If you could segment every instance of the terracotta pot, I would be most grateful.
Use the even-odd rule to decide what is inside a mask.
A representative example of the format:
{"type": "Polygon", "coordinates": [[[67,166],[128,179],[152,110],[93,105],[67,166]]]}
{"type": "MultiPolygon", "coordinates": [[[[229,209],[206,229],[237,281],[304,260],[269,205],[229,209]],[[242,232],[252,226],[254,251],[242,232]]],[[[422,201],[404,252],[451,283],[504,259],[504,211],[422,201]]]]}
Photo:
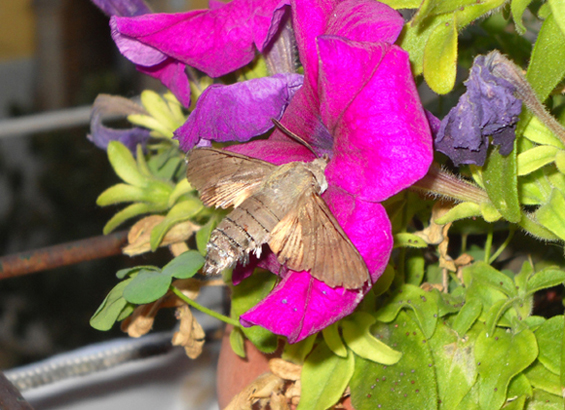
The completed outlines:
{"type": "MultiPolygon", "coordinates": [[[[282,347],[278,349],[275,353],[268,355],[261,352],[249,341],[245,339],[245,349],[247,356],[245,360],[234,353],[229,342],[229,337],[232,327],[228,325],[224,333],[218,362],[217,375],[217,394],[220,409],[224,409],[237,394],[260,375],[269,371],[268,361],[273,358],[280,357],[282,347]]],[[[348,397],[343,403],[345,410],[354,410],[348,397]]]]}

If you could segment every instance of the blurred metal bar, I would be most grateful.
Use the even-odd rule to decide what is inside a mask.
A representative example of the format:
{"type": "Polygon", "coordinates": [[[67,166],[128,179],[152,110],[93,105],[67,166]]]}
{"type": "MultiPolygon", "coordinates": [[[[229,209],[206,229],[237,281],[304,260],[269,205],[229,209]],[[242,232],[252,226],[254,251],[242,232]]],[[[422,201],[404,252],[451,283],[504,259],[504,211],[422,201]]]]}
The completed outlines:
{"type": "Polygon", "coordinates": [[[110,256],[116,255],[121,253],[121,247],[125,244],[127,237],[127,231],[121,231],[109,235],[99,236],[38,249],[0,257],[0,280],[8,278],[27,274],[95,259],[99,259],[110,256]]]}
{"type": "Polygon", "coordinates": [[[21,135],[29,134],[86,125],[90,122],[91,105],[86,105],[77,107],[60,110],[52,111],[31,115],[8,119],[0,120],[0,138],[13,137],[21,135]]]}

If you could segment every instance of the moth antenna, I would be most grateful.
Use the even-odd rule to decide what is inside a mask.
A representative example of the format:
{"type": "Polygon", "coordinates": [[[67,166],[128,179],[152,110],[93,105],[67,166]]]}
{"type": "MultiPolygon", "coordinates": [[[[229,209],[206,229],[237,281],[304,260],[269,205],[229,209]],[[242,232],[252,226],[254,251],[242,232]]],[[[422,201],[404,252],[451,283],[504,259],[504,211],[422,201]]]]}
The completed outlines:
{"type": "Polygon", "coordinates": [[[299,136],[291,131],[277,120],[274,118],[272,118],[272,122],[273,122],[276,128],[277,128],[286,135],[303,145],[311,151],[316,157],[316,158],[320,158],[314,150],[312,146],[299,136]]]}

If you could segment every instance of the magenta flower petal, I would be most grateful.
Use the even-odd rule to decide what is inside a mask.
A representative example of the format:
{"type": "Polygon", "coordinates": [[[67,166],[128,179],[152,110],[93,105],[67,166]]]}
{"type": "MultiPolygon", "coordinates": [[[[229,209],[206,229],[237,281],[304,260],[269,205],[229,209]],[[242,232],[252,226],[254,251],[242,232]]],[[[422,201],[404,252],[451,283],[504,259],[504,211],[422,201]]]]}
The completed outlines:
{"type": "MultiPolygon", "coordinates": [[[[290,343],[295,343],[352,313],[370,287],[356,290],[347,290],[343,288],[332,288],[310,276],[307,272],[294,272],[290,271],[271,293],[255,307],[240,317],[241,322],[244,326],[261,325],[274,333],[287,336],[290,343]]],[[[362,201],[351,196],[336,188],[330,188],[324,197],[341,225],[364,258],[370,271],[372,280],[376,281],[385,269],[393,244],[390,223],[384,209],[380,204],[362,201]]]]}
{"type": "Polygon", "coordinates": [[[394,43],[398,37],[404,25],[404,20],[399,12],[382,3],[375,1],[353,0],[346,0],[336,5],[334,10],[328,17],[328,22],[323,34],[336,35],[346,38],[353,41],[394,43]]]}
{"type": "MultiPolygon", "coordinates": [[[[185,64],[196,68],[213,77],[219,77],[250,63],[255,56],[255,47],[261,51],[276,33],[276,27],[272,26],[279,23],[285,12],[286,0],[234,0],[224,6],[210,10],[201,10],[172,14],[150,14],[132,18],[113,17],[113,36],[122,54],[138,65],[149,65],[142,54],[148,53],[148,47],[185,64]],[[140,43],[137,48],[131,45],[132,41],[140,43]]],[[[152,51],[151,58],[156,59],[156,54],[152,51]]]]}
{"type": "Polygon", "coordinates": [[[137,70],[152,77],[160,80],[177,98],[185,107],[190,106],[190,84],[185,69],[185,65],[170,58],[167,58],[166,60],[159,64],[147,67],[139,65],[136,66],[137,70]]]}
{"type": "Polygon", "coordinates": [[[317,90],[318,66],[318,56],[316,38],[324,34],[330,34],[342,36],[354,41],[381,41],[393,43],[401,32],[404,22],[400,14],[386,5],[376,1],[358,0],[348,0],[341,2],[333,0],[292,0],[293,21],[300,58],[304,67],[307,80],[315,91],[317,90]]]}
{"type": "Polygon", "coordinates": [[[311,161],[315,159],[314,154],[305,147],[292,140],[257,140],[245,144],[233,145],[226,148],[227,150],[263,160],[274,164],[279,165],[294,161],[311,161]]]}
{"type": "Polygon", "coordinates": [[[221,85],[212,85],[205,90],[199,99],[195,108],[184,125],[175,132],[175,136],[180,142],[180,147],[184,150],[189,150],[201,139],[223,142],[228,141],[247,141],[254,137],[264,133],[273,127],[272,118],[280,119],[293,96],[302,85],[303,76],[296,74],[278,74],[271,77],[259,78],[227,86],[221,85]]]}
{"type": "Polygon", "coordinates": [[[397,47],[381,43],[376,44],[351,42],[334,36],[323,36],[318,39],[320,62],[320,105],[322,120],[334,136],[334,156],[326,171],[329,183],[339,186],[348,192],[370,201],[381,201],[409,186],[426,174],[433,157],[431,131],[412,77],[407,53],[397,47]]]}

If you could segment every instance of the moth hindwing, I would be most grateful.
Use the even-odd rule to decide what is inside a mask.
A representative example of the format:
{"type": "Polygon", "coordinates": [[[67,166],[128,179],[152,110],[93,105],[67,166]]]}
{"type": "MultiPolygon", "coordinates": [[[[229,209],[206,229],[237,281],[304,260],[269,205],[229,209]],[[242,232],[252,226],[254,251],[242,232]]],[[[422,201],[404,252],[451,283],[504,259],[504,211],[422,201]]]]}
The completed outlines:
{"type": "Polygon", "coordinates": [[[327,187],[324,171],[327,164],[327,159],[317,159],[311,162],[293,162],[279,166],[231,152],[210,148],[198,148],[191,151],[188,156],[187,179],[199,191],[204,205],[225,208],[234,207],[233,211],[224,219],[212,233],[207,248],[206,264],[203,271],[215,275],[239,262],[248,263],[249,253],[254,252],[259,256],[263,245],[268,244],[280,263],[295,271],[309,271],[312,276],[332,287],[341,286],[350,289],[360,288],[370,279],[366,264],[333,215],[321,196],[327,187]]]}

